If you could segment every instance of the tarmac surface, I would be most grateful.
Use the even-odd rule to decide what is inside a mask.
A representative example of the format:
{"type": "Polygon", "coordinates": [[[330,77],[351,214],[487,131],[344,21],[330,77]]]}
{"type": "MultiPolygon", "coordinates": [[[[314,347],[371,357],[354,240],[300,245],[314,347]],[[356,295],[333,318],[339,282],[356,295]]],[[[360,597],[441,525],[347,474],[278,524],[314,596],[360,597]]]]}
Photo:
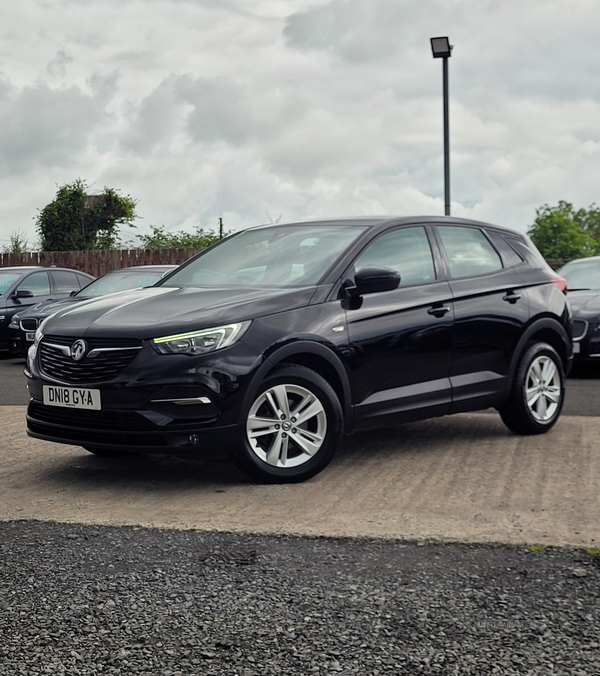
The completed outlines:
{"type": "Polygon", "coordinates": [[[149,456],[126,459],[99,459],[80,448],[30,439],[24,431],[25,406],[4,406],[0,408],[3,434],[0,440],[0,512],[2,520],[44,520],[85,524],[124,525],[245,533],[364,537],[466,542],[561,545],[600,547],[600,418],[564,415],[549,434],[525,437],[510,433],[494,413],[462,414],[347,438],[330,466],[311,481],[294,485],[256,485],[232,465],[149,456]]]}

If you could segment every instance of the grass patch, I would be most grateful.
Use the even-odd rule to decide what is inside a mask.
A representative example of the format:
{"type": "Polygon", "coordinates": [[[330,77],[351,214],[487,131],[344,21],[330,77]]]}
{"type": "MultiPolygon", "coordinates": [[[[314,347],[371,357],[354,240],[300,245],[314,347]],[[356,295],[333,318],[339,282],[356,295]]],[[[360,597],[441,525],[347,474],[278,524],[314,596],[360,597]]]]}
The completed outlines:
{"type": "Polygon", "coordinates": [[[585,548],[584,551],[585,551],[589,554],[596,555],[600,554],[600,548],[585,548]]]}
{"type": "Polygon", "coordinates": [[[546,551],[546,546],[541,544],[532,544],[527,546],[527,550],[533,552],[541,552],[546,551]]]}

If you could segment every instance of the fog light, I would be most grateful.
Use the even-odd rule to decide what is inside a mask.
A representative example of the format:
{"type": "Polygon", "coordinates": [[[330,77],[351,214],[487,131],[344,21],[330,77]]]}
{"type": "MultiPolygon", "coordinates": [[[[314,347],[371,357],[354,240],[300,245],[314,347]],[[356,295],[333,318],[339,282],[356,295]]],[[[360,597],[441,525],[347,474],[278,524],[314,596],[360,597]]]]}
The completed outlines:
{"type": "Polygon", "coordinates": [[[193,434],[189,435],[189,440],[192,445],[199,445],[200,443],[200,436],[196,434],[193,434]]]}

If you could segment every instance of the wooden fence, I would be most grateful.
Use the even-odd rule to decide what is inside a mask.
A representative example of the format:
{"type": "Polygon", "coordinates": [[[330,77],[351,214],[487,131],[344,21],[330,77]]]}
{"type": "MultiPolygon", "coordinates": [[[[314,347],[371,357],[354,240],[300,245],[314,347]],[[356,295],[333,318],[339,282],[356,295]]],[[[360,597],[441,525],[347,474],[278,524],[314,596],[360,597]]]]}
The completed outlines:
{"type": "Polygon", "coordinates": [[[109,271],[126,267],[155,264],[181,264],[203,249],[200,248],[182,248],[178,249],[144,250],[140,249],[124,250],[99,250],[60,252],[46,252],[17,254],[9,253],[0,253],[0,267],[19,266],[50,266],[63,267],[80,270],[97,277],[109,271]]]}

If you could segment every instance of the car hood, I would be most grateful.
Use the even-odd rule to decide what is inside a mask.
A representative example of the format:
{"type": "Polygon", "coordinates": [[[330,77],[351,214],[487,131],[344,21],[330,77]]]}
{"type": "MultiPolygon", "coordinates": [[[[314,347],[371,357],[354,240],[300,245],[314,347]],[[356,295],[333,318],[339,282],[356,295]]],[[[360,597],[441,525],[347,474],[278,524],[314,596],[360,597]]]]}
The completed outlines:
{"type": "Polygon", "coordinates": [[[45,334],[69,336],[126,337],[146,339],[252,319],[306,306],[314,295],[315,287],[287,289],[226,288],[220,289],[206,288],[151,287],[122,292],[86,301],[62,309],[48,318],[43,329],[45,334]]]}
{"type": "Polygon", "coordinates": [[[19,313],[19,318],[33,318],[42,319],[65,307],[69,307],[74,303],[80,302],[84,299],[73,296],[59,300],[55,300],[39,303],[19,313]]]}
{"type": "Polygon", "coordinates": [[[588,317],[594,315],[600,315],[600,292],[596,291],[569,291],[568,298],[575,317],[583,316],[588,317]]]}

